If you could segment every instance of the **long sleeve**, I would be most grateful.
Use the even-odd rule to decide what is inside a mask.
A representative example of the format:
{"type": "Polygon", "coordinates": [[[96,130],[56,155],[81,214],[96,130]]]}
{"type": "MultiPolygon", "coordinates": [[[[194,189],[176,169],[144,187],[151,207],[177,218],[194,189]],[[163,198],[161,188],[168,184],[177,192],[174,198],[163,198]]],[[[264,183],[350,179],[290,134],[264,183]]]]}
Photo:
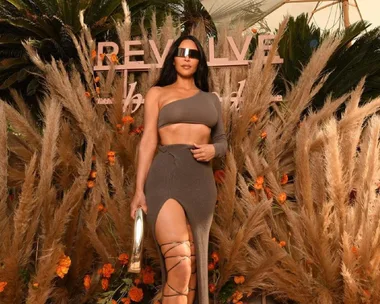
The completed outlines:
{"type": "Polygon", "coordinates": [[[220,102],[218,97],[214,94],[213,93],[214,101],[218,114],[218,120],[215,126],[212,127],[211,134],[212,144],[214,145],[215,149],[215,157],[222,157],[226,154],[227,148],[227,138],[224,130],[224,126],[222,116],[221,102],[220,102]]]}

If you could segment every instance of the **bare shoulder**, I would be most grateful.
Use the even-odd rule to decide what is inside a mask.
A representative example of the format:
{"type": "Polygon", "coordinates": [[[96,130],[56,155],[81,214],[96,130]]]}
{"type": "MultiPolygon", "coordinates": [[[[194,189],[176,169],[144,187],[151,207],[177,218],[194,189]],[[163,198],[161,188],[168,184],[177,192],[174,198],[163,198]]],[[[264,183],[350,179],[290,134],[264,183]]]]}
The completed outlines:
{"type": "Polygon", "coordinates": [[[145,102],[150,103],[157,103],[161,97],[162,93],[162,88],[157,86],[153,86],[155,87],[151,87],[147,92],[145,98],[145,102]]]}

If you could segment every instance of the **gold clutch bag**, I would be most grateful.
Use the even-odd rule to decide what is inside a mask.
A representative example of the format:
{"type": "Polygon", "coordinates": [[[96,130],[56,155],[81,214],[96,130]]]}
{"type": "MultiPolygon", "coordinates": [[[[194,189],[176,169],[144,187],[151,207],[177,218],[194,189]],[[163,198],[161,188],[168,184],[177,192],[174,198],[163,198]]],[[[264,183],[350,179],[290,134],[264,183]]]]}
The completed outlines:
{"type": "Polygon", "coordinates": [[[143,244],[144,226],[143,212],[141,208],[138,208],[136,211],[134,226],[134,230],[133,245],[132,251],[129,268],[128,267],[128,272],[135,273],[140,273],[141,269],[142,247],[143,244]]]}

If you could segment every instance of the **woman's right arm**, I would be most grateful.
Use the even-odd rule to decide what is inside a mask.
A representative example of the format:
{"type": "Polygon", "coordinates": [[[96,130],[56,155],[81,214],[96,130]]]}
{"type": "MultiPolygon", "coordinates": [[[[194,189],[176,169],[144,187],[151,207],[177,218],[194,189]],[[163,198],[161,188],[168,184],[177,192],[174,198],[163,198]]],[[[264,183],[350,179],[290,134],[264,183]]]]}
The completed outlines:
{"type": "Polygon", "coordinates": [[[135,194],[131,204],[131,217],[134,219],[136,209],[141,206],[144,212],[147,213],[147,209],[144,192],[144,186],[150,166],[151,165],[158,141],[158,135],[157,124],[159,108],[158,107],[158,101],[161,90],[161,87],[153,87],[146,93],[144,104],[144,129],[138,150],[138,160],[136,177],[135,194]]]}

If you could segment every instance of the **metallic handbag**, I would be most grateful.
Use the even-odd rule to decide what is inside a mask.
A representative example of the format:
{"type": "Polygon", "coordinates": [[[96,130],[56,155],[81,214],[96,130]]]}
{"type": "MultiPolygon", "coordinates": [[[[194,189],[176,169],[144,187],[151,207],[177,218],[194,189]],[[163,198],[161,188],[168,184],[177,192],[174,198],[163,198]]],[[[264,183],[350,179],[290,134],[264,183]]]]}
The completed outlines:
{"type": "Polygon", "coordinates": [[[135,217],[134,230],[134,239],[132,252],[128,272],[135,273],[140,273],[141,269],[141,262],[143,245],[144,225],[143,212],[142,208],[138,208],[136,211],[135,217]]]}

